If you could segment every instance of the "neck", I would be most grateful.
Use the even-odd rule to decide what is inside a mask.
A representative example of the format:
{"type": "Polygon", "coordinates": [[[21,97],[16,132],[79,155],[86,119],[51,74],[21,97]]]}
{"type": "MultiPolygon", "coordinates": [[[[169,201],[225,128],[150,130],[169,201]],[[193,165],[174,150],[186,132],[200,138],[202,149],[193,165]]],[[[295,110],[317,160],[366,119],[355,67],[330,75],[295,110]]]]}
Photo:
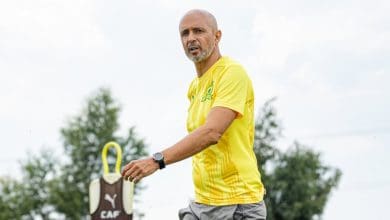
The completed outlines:
{"type": "Polygon", "coordinates": [[[217,50],[214,51],[208,58],[202,61],[195,63],[196,73],[197,71],[197,76],[200,77],[205,73],[206,73],[209,68],[221,58],[221,55],[219,51],[217,50]]]}

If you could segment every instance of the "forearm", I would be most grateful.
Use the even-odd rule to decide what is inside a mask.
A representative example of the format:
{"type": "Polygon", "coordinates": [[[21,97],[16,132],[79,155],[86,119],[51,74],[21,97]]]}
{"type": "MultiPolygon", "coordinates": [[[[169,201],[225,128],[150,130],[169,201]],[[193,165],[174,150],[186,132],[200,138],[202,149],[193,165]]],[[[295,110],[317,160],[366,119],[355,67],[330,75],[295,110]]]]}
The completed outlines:
{"type": "Polygon", "coordinates": [[[183,160],[196,154],[200,152],[209,146],[217,143],[222,134],[211,128],[205,125],[200,127],[185,137],[173,146],[166,149],[162,152],[164,156],[164,161],[166,165],[174,163],[183,160]]]}
{"type": "MultiPolygon", "coordinates": [[[[194,131],[172,146],[162,151],[164,157],[164,161],[166,165],[180,161],[196,154],[208,147],[218,142],[222,135],[236,117],[237,113],[227,108],[221,107],[214,107],[209,113],[205,124],[194,131]]],[[[153,173],[158,169],[158,166],[152,158],[141,159],[132,161],[125,166],[122,171],[122,176],[136,182],[140,180],[140,179],[153,173]]]]}

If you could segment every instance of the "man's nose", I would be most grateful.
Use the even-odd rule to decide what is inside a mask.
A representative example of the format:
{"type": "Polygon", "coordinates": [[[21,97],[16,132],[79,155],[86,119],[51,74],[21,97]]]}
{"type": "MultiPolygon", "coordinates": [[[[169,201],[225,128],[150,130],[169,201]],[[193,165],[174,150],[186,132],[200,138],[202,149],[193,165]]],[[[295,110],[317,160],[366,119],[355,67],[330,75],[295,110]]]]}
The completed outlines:
{"type": "Polygon", "coordinates": [[[192,42],[196,40],[196,37],[192,31],[188,34],[188,36],[187,41],[190,42],[192,42]]]}

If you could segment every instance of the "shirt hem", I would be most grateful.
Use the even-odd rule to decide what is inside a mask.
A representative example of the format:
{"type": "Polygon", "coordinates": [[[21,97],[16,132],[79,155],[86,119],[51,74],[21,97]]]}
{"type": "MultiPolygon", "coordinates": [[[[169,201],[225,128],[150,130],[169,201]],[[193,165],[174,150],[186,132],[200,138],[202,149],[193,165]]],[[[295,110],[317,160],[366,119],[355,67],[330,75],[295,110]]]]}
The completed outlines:
{"type": "Polygon", "coordinates": [[[207,205],[220,206],[230,205],[243,204],[247,204],[258,203],[262,201],[263,201],[263,197],[259,197],[261,198],[245,199],[238,199],[226,201],[218,201],[206,199],[196,199],[195,202],[198,203],[207,205]]]}

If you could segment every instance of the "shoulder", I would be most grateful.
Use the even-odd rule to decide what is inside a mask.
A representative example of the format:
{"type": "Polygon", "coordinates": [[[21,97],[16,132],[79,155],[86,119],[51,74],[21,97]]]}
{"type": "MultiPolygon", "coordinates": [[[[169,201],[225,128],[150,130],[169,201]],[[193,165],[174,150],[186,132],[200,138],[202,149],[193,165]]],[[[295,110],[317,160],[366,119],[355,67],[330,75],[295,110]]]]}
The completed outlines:
{"type": "Polygon", "coordinates": [[[223,59],[225,59],[220,63],[224,66],[223,70],[224,69],[221,73],[221,78],[236,80],[245,80],[249,79],[249,77],[246,70],[241,63],[228,57],[224,57],[223,59]]]}

